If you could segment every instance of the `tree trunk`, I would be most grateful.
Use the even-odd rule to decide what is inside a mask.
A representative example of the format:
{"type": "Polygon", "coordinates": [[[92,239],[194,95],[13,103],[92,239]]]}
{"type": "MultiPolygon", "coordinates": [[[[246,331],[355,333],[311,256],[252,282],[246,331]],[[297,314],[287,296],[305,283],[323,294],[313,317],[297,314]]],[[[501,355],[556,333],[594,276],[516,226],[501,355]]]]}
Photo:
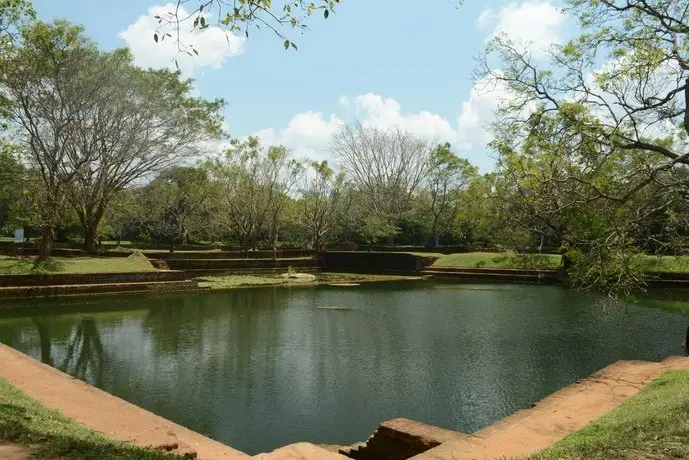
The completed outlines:
{"type": "Polygon", "coordinates": [[[96,228],[89,225],[84,225],[84,248],[88,253],[92,254],[97,252],[96,241],[96,228]]]}
{"type": "Polygon", "coordinates": [[[40,245],[38,261],[43,261],[49,259],[51,254],[55,237],[55,229],[54,225],[48,224],[44,224],[42,228],[42,240],[40,245]]]}
{"type": "Polygon", "coordinates": [[[94,207],[88,207],[82,210],[77,208],[77,212],[84,231],[84,250],[92,254],[97,253],[99,249],[96,244],[98,228],[104,212],[104,204],[94,207]]]}

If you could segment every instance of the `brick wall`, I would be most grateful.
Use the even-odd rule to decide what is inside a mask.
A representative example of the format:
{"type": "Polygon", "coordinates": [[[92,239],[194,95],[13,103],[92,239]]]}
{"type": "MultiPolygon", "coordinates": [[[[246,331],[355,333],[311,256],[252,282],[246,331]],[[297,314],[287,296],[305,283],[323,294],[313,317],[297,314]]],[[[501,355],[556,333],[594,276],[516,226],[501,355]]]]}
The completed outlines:
{"type": "Polygon", "coordinates": [[[26,275],[0,275],[0,287],[21,286],[44,286],[77,285],[116,283],[154,282],[171,281],[181,281],[185,280],[185,273],[182,271],[169,271],[167,272],[116,273],[90,274],[48,274],[26,275]]]}

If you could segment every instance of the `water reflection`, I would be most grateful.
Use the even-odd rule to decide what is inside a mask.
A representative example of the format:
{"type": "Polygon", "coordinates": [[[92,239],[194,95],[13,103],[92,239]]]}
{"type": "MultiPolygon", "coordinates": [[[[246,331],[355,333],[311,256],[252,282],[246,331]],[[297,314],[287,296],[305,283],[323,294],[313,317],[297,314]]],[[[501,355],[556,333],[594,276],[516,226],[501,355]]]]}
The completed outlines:
{"type": "Polygon", "coordinates": [[[592,307],[593,298],[554,287],[495,286],[490,289],[437,289],[438,284],[425,282],[412,284],[363,285],[356,288],[268,288],[215,293],[79,300],[69,302],[69,314],[53,315],[48,312],[68,305],[46,302],[46,307],[0,318],[0,340],[151,411],[253,454],[303,439],[318,443],[349,443],[365,439],[382,420],[403,416],[461,431],[473,431],[618,359],[658,359],[680,352],[686,322],[672,313],[633,306],[604,313],[592,307]]]}

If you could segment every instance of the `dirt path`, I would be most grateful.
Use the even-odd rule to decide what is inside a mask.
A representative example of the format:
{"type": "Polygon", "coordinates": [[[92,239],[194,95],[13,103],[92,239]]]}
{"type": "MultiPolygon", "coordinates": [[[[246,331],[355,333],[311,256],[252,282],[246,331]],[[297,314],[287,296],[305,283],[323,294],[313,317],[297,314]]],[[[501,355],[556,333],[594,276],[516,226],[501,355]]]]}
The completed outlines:
{"type": "Polygon", "coordinates": [[[17,444],[4,441],[0,439],[0,459],[7,460],[28,460],[32,459],[30,454],[30,450],[26,447],[17,444]]]}
{"type": "Polygon", "coordinates": [[[412,458],[416,460],[487,459],[517,456],[527,456],[550,446],[563,438],[568,434],[581,429],[593,420],[605,414],[636,394],[648,383],[666,371],[672,369],[689,370],[689,358],[673,357],[659,363],[636,361],[619,361],[545,398],[532,408],[519,411],[465,438],[448,442],[412,458]]]}

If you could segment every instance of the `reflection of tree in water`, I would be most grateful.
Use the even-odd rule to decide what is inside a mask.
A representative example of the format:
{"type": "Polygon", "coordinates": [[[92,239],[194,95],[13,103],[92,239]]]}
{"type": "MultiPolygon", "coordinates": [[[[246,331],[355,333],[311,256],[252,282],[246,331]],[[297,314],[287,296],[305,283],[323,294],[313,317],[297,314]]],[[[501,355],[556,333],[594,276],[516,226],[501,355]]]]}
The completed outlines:
{"type": "Polygon", "coordinates": [[[34,323],[38,332],[41,357],[41,362],[53,366],[52,353],[52,344],[50,331],[47,319],[40,317],[35,317],[31,319],[34,323]]]}
{"type": "Polygon", "coordinates": [[[104,356],[104,350],[101,339],[95,320],[92,318],[83,318],[77,325],[73,335],[71,337],[63,360],[60,369],[75,377],[85,381],[87,373],[90,369],[96,385],[101,386],[103,378],[103,369],[102,364],[104,356]]]}

